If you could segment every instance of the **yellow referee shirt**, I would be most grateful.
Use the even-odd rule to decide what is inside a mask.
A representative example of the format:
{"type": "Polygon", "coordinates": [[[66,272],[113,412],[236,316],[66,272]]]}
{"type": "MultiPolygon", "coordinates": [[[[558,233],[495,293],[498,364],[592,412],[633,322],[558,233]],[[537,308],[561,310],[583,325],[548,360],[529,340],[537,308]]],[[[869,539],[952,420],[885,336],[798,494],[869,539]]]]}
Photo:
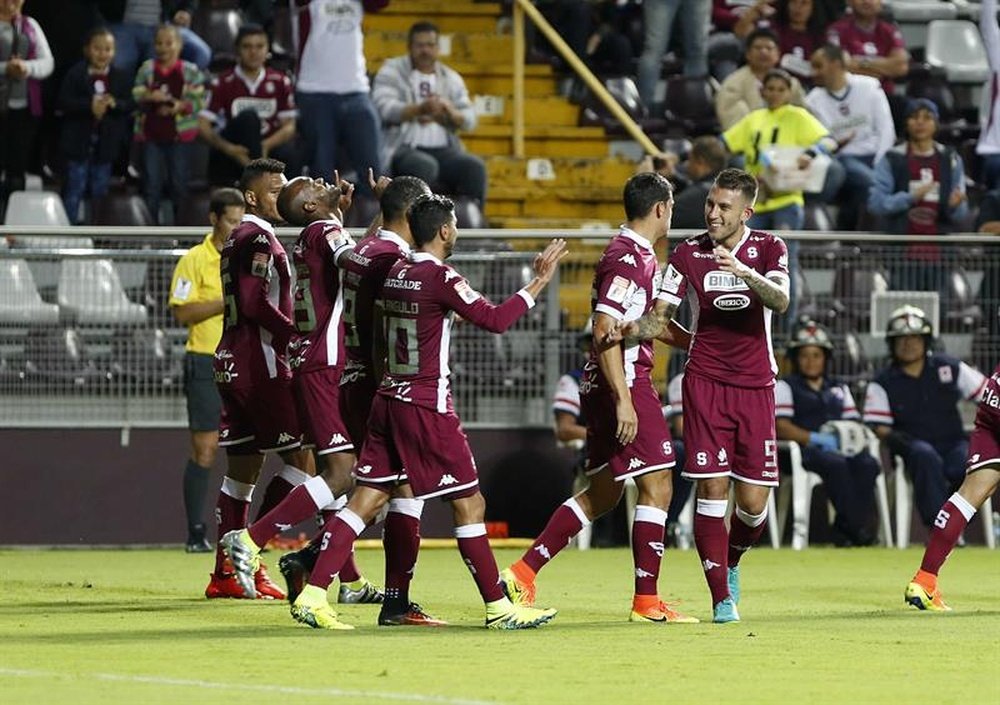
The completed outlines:
{"type": "MultiPolygon", "coordinates": [[[[210,232],[202,243],[193,247],[179,260],[173,275],[169,305],[174,306],[222,299],[222,287],[220,269],[220,261],[221,253],[216,249],[210,232]]],[[[223,329],[223,316],[221,313],[190,326],[185,350],[193,353],[214,354],[221,337],[223,329]]]]}
{"type": "MultiPolygon", "coordinates": [[[[772,145],[810,147],[828,134],[828,130],[808,111],[795,105],[785,105],[775,110],[765,108],[752,111],[723,133],[722,137],[730,152],[745,155],[746,171],[757,177],[765,169],[759,158],[764,150],[772,145]]],[[[771,212],[794,204],[803,205],[804,201],[802,191],[775,193],[771,198],[756,205],[755,211],[761,213],[771,212]]]]}

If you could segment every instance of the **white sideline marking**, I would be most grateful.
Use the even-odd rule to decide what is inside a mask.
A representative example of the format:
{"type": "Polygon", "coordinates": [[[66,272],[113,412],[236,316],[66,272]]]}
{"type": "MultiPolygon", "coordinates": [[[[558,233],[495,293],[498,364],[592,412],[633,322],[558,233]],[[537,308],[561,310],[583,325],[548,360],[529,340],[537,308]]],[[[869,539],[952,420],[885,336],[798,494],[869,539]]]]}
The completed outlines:
{"type": "Polygon", "coordinates": [[[49,678],[75,680],[94,679],[92,680],[173,686],[181,686],[232,690],[267,693],[275,693],[314,696],[350,697],[428,703],[440,703],[448,705],[500,705],[495,701],[474,700],[408,693],[399,693],[331,688],[306,688],[291,686],[256,684],[238,684],[188,679],[178,679],[165,677],[104,673],[70,675],[62,672],[35,670],[0,668],[0,676],[7,676],[31,678],[49,678]]]}

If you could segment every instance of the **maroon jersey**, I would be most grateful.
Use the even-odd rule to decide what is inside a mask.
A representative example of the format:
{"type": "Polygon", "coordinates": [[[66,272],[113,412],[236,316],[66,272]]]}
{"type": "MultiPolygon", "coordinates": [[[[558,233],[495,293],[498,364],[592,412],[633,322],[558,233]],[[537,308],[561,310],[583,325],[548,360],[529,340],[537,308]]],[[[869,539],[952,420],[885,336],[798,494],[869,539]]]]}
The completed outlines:
{"type": "Polygon", "coordinates": [[[266,137],[278,130],[283,120],[296,117],[293,84],[287,75],[270,68],[263,68],[255,81],[250,80],[238,66],[212,79],[206,108],[201,115],[215,122],[220,129],[229,121],[245,110],[253,110],[260,117],[262,137],[266,137]]]}
{"type": "MultiPolygon", "coordinates": [[[[596,266],[591,295],[591,308],[594,313],[603,313],[619,321],[635,321],[653,308],[659,291],[660,277],[657,260],[651,242],[625,226],[609,243],[596,266]]],[[[630,388],[637,378],[649,379],[653,361],[653,341],[642,341],[636,344],[622,346],[626,382],[630,388]]],[[[587,388],[592,381],[602,387],[603,374],[598,367],[596,354],[592,351],[585,369],[581,386],[587,388]]]]}
{"type": "Polygon", "coordinates": [[[494,333],[502,333],[535,304],[532,296],[522,289],[499,305],[494,305],[472,288],[464,277],[429,253],[415,252],[391,267],[381,292],[386,328],[388,351],[386,373],[379,394],[398,400],[433,409],[440,413],[454,413],[448,378],[451,329],[455,313],[468,322],[494,333]]]}
{"type": "MultiPolygon", "coordinates": [[[[771,339],[772,313],[742,279],[719,269],[713,250],[714,244],[707,232],[679,243],[674,249],[663,279],[662,292],[669,303],[679,306],[686,295],[690,297],[694,336],[685,370],[725,384],[749,388],[772,387],[777,370],[771,339]]],[[[785,243],[773,234],[748,229],[733,250],[734,258],[764,276],[778,275],[788,279],[788,257],[785,243]]]]}
{"type": "Polygon", "coordinates": [[[237,387],[253,386],[257,381],[277,379],[289,380],[291,375],[286,353],[287,343],[295,333],[292,314],[291,271],[286,251],[275,236],[272,225],[249,213],[224,243],[220,264],[224,303],[224,330],[215,354],[214,366],[217,383],[237,387]]]}
{"type": "MultiPolygon", "coordinates": [[[[941,187],[941,157],[937,152],[927,155],[918,155],[907,149],[907,168],[909,180],[908,188],[911,194],[914,188],[926,183],[933,184],[932,188],[919,201],[915,201],[907,212],[908,233],[915,235],[939,235],[938,216],[940,211],[941,187]]],[[[941,257],[940,247],[934,243],[925,244],[908,244],[906,250],[906,258],[927,261],[939,261],[941,257]]]]}
{"type": "Polygon", "coordinates": [[[350,371],[370,371],[372,366],[373,314],[375,304],[391,267],[411,251],[408,243],[392,231],[380,229],[377,234],[359,241],[352,251],[345,256],[341,263],[343,270],[344,309],[343,317],[346,358],[346,368],[350,371]]]}
{"type": "Polygon", "coordinates": [[[294,294],[294,322],[300,337],[292,365],[296,372],[307,372],[328,367],[342,367],[344,359],[343,348],[341,274],[338,268],[338,258],[353,245],[338,220],[322,220],[313,222],[303,229],[293,248],[293,257],[296,274],[294,294]]]}
{"type": "MultiPolygon", "coordinates": [[[[146,87],[151,91],[158,89],[178,100],[183,99],[185,81],[183,61],[177,60],[171,67],[162,68],[158,62],[153,62],[153,72],[146,87]]],[[[177,138],[176,121],[173,115],[159,115],[158,110],[161,104],[149,102],[143,126],[145,140],[152,142],[172,142],[177,138]]]]}
{"type": "MultiPolygon", "coordinates": [[[[858,58],[868,58],[887,57],[897,48],[905,49],[905,44],[899,28],[896,24],[882,20],[877,20],[872,31],[867,31],[858,25],[853,16],[847,16],[831,24],[827,29],[827,41],[842,48],[846,53],[858,58]]],[[[888,95],[892,95],[894,88],[893,80],[885,79],[881,84],[888,95]]]]}

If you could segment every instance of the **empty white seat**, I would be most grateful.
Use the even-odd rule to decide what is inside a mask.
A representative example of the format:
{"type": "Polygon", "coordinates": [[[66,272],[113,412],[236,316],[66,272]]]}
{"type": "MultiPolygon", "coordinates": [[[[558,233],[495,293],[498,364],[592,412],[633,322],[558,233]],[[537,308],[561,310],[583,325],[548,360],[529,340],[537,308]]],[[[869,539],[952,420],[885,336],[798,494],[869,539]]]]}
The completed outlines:
{"type": "Polygon", "coordinates": [[[894,20],[901,25],[906,23],[927,22],[934,20],[948,20],[957,18],[958,11],[955,5],[939,0],[893,0],[892,5],[892,12],[894,20]]]}
{"type": "Polygon", "coordinates": [[[70,312],[78,324],[141,324],[147,321],[147,313],[145,307],[128,299],[116,270],[109,259],[83,259],[71,258],[62,261],[57,291],[57,300],[60,307],[70,312]]]}
{"type": "Polygon", "coordinates": [[[17,259],[0,259],[0,323],[11,324],[54,324],[59,322],[59,309],[57,305],[44,302],[38,292],[32,273],[25,260],[17,259]]]}
{"type": "Polygon", "coordinates": [[[932,66],[944,68],[948,81],[960,83],[984,83],[990,74],[988,61],[977,24],[967,20],[934,20],[929,23],[926,52],[926,62],[932,66]]]}
{"type": "Polygon", "coordinates": [[[70,222],[59,194],[43,191],[16,191],[10,195],[4,224],[11,225],[68,226],[70,222]]]}

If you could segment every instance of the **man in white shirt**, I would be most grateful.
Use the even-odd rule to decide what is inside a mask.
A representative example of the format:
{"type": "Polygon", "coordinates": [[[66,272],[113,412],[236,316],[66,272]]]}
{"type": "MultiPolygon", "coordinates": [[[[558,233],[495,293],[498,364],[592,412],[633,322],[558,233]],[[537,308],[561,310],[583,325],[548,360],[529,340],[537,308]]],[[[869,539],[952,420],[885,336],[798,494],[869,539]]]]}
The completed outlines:
{"type": "Polygon", "coordinates": [[[846,56],[843,49],[834,45],[826,45],[815,51],[811,59],[815,87],[808,94],[806,100],[807,107],[828,129],[839,145],[834,157],[845,171],[840,211],[838,215],[838,228],[851,231],[857,227],[861,206],[865,201],[874,179],[874,164],[895,142],[895,130],[888,99],[877,78],[850,73],[846,67],[846,56]]]}
{"type": "Polygon", "coordinates": [[[431,22],[418,22],[411,26],[408,35],[408,55],[387,59],[374,78],[373,99],[385,129],[386,148],[393,175],[407,175],[419,177],[434,188],[449,194],[468,196],[484,203],[486,188],[486,167],[480,158],[465,151],[457,135],[458,130],[470,131],[476,127],[477,119],[465,83],[457,72],[439,62],[439,30],[431,22]]]}
{"type": "Polygon", "coordinates": [[[983,0],[981,5],[980,22],[980,29],[990,68],[990,75],[982,91],[982,99],[979,112],[981,128],[976,150],[983,164],[983,172],[982,181],[988,191],[1000,188],[1000,28],[997,21],[997,0],[983,0]]]}

